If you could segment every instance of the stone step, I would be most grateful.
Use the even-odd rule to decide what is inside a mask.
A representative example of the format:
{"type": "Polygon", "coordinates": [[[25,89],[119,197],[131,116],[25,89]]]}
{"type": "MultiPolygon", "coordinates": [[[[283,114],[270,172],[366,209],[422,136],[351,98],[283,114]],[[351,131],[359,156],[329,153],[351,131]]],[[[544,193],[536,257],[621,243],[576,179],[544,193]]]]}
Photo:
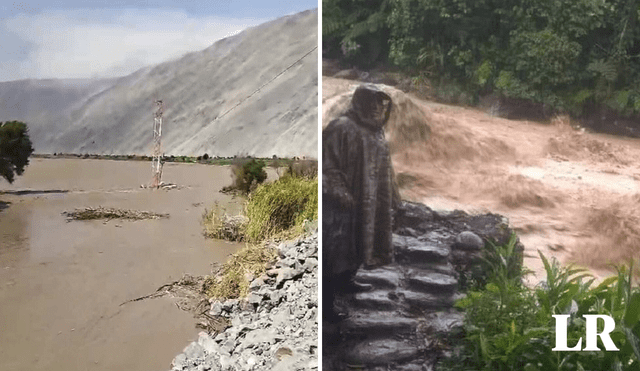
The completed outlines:
{"type": "Polygon", "coordinates": [[[420,356],[423,351],[410,340],[399,340],[386,338],[384,339],[368,340],[357,343],[354,346],[347,350],[345,359],[348,364],[365,366],[374,365],[389,365],[393,363],[404,363],[415,359],[420,356]]]}
{"type": "Polygon", "coordinates": [[[383,267],[369,270],[360,269],[357,273],[354,279],[356,282],[364,285],[368,284],[378,288],[389,288],[394,289],[398,287],[403,278],[403,274],[400,267],[396,265],[391,265],[383,267]]]}
{"type": "Polygon", "coordinates": [[[454,277],[456,276],[456,272],[454,266],[450,262],[442,263],[437,263],[425,262],[421,264],[407,266],[407,276],[414,274],[410,272],[416,271],[433,272],[448,275],[454,277]]]}
{"type": "Polygon", "coordinates": [[[407,236],[400,236],[393,234],[393,242],[399,262],[411,265],[418,265],[428,263],[446,263],[451,251],[448,246],[432,242],[422,241],[418,238],[407,236]]]}
{"type": "Polygon", "coordinates": [[[453,294],[458,284],[457,280],[452,276],[438,273],[420,270],[412,270],[412,272],[408,274],[409,278],[408,279],[409,287],[429,293],[442,294],[448,293],[453,294]]]}
{"type": "Polygon", "coordinates": [[[363,292],[355,294],[353,301],[354,305],[360,308],[376,310],[393,310],[398,309],[400,305],[400,301],[393,291],[385,290],[375,290],[368,292],[363,292]]]}
{"type": "Polygon", "coordinates": [[[411,290],[401,290],[396,293],[402,300],[402,301],[408,305],[410,309],[425,310],[447,309],[452,307],[454,303],[454,297],[453,293],[447,294],[437,294],[418,292],[411,290]]]}
{"type": "Polygon", "coordinates": [[[345,319],[342,324],[344,331],[350,334],[362,334],[377,335],[402,334],[415,333],[417,327],[419,322],[416,319],[404,317],[397,312],[379,311],[361,311],[345,319]]]}

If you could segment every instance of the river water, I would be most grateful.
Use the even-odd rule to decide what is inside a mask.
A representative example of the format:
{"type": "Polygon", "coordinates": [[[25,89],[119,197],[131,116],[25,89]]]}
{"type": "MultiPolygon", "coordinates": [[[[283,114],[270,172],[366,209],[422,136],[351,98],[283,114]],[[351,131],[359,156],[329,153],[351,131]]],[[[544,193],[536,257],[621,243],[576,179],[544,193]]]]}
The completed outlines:
{"type": "Polygon", "coordinates": [[[169,191],[142,189],[139,185],[150,183],[151,163],[101,160],[61,159],[32,159],[25,173],[11,185],[0,179],[0,370],[168,370],[173,357],[190,341],[197,338],[196,319],[176,307],[174,299],[167,297],[134,302],[121,306],[123,302],[152,293],[163,284],[180,279],[183,274],[201,275],[210,273],[212,262],[224,262],[230,254],[241,248],[240,244],[203,239],[200,221],[205,208],[211,208],[216,201],[229,209],[238,209],[240,202],[218,192],[222,187],[230,183],[230,168],[192,164],[165,164],[163,179],[180,187],[169,191]],[[79,208],[99,206],[170,213],[169,219],[133,221],[124,220],[67,222],[61,212],[79,208]]]}

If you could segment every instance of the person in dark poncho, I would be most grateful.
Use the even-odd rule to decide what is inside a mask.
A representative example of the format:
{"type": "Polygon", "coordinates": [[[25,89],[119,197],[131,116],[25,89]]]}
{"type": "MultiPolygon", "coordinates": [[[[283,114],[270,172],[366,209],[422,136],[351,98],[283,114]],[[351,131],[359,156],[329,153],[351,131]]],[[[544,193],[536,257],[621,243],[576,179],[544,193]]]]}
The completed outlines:
{"type": "Polygon", "coordinates": [[[393,259],[392,234],[393,210],[399,206],[400,199],[394,179],[388,144],[384,136],[384,127],[389,119],[393,102],[390,96],[372,84],[363,84],[357,88],[352,97],[351,107],[342,115],[328,124],[322,134],[323,210],[323,306],[324,318],[331,322],[339,321],[341,317],[334,309],[335,294],[357,290],[353,278],[360,266],[368,269],[391,263],[393,259]]]}

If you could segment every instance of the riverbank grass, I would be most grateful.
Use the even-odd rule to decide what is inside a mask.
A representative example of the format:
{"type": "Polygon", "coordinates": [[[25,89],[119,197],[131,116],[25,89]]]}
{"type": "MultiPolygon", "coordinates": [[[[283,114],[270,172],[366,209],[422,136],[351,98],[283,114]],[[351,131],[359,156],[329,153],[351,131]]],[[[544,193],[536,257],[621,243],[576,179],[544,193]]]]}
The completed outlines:
{"type": "Polygon", "coordinates": [[[225,299],[230,299],[244,297],[248,294],[250,281],[265,272],[268,265],[272,264],[275,260],[277,256],[277,252],[275,248],[265,245],[248,245],[237,253],[232,255],[230,259],[222,265],[221,269],[217,275],[208,279],[205,285],[207,295],[212,298],[225,299]]]}
{"type": "Polygon", "coordinates": [[[247,246],[234,255],[225,263],[214,277],[210,277],[207,282],[207,296],[222,300],[247,296],[250,281],[264,273],[268,267],[275,263],[278,251],[267,241],[276,239],[283,240],[292,239],[304,234],[309,225],[317,224],[318,210],[318,176],[305,176],[289,171],[279,179],[271,183],[261,184],[249,194],[245,210],[246,216],[226,216],[224,208],[216,207],[211,211],[206,211],[202,221],[205,226],[205,236],[237,241],[248,241],[247,246]]]}
{"type": "Polygon", "coordinates": [[[256,242],[275,237],[286,239],[293,238],[303,233],[305,221],[317,220],[318,208],[318,182],[317,177],[313,179],[289,175],[285,175],[275,182],[258,187],[249,197],[247,208],[247,216],[249,220],[244,233],[248,242],[256,242]]]}

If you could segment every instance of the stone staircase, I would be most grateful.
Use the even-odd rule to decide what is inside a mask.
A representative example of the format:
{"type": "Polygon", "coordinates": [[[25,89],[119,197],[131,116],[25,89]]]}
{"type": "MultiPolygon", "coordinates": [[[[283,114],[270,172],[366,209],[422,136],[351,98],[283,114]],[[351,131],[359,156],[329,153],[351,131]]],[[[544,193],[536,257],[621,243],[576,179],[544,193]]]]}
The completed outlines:
{"type": "Polygon", "coordinates": [[[340,296],[335,300],[337,308],[350,315],[338,325],[324,324],[323,338],[324,345],[323,370],[366,370],[370,371],[397,370],[413,371],[432,370],[445,351],[441,340],[442,336],[452,336],[462,325],[463,315],[452,306],[461,295],[458,291],[459,272],[475,262],[484,247],[484,239],[492,239],[504,244],[511,233],[504,219],[498,215],[488,214],[473,216],[457,211],[445,214],[435,212],[421,204],[405,203],[405,213],[397,218],[393,239],[395,251],[395,263],[375,269],[358,271],[354,281],[364,290],[355,294],[340,296]]]}

